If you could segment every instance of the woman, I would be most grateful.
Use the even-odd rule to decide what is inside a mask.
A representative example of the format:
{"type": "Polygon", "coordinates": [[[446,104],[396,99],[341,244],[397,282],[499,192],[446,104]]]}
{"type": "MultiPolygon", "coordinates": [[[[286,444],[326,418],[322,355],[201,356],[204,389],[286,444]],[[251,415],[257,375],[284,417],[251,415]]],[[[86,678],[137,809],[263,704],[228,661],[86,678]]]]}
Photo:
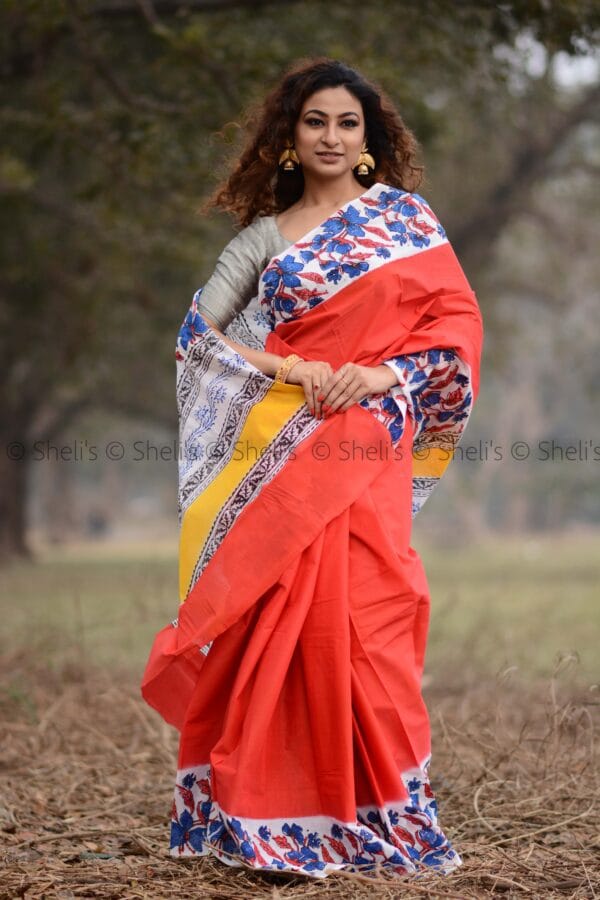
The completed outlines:
{"type": "Polygon", "coordinates": [[[143,679],[143,697],[181,732],[170,847],[175,856],[214,854],[228,864],[323,877],[340,869],[373,873],[381,867],[399,875],[452,871],[462,861],[438,825],[436,803],[429,783],[430,731],[421,685],[429,615],[429,592],[421,560],[410,546],[411,520],[439,480],[464,429],[477,394],[482,328],[478,305],[441,226],[425,200],[413,191],[421,174],[414,162],[416,143],[387,97],[353,70],[335,60],[319,59],[296,65],[266,99],[253,136],[226,184],[210,202],[233,212],[243,228],[224,250],[208,283],[196,293],[177,340],[177,399],[180,416],[180,617],[157,634],[143,679]]]}

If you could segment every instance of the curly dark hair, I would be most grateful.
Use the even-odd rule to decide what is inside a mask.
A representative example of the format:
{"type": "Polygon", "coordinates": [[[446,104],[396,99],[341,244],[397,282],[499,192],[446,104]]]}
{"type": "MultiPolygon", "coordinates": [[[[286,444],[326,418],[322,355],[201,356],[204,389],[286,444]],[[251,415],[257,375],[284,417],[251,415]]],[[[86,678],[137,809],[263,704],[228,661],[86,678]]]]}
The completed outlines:
{"type": "Polygon", "coordinates": [[[324,57],[297,60],[284,74],[282,79],[260,104],[249,109],[244,118],[244,126],[248,133],[246,144],[227,178],[206,201],[201,211],[206,212],[213,207],[219,207],[233,214],[239,226],[248,226],[257,215],[274,215],[286,209],[300,198],[304,189],[304,178],[301,167],[297,166],[293,173],[283,171],[277,163],[287,140],[293,140],[294,130],[304,101],[315,92],[328,87],[343,86],[360,101],[365,119],[365,134],[369,151],[376,163],[375,171],[363,176],[356,175],[357,180],[367,188],[378,180],[404,190],[414,191],[422,181],[424,167],[415,163],[419,146],[413,133],[408,129],[388,96],[380,87],[340,61],[324,57]]]}

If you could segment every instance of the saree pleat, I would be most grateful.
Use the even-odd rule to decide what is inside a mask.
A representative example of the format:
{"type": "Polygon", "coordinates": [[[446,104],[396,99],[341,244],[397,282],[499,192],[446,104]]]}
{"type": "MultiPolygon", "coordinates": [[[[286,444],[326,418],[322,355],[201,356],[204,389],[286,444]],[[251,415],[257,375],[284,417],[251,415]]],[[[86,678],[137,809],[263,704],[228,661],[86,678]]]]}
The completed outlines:
{"type": "MultiPolygon", "coordinates": [[[[430,722],[422,691],[431,599],[424,567],[411,542],[412,519],[442,475],[463,430],[477,392],[481,326],[477,304],[441,228],[422,199],[375,184],[358,202],[306,236],[284,260],[272,259],[263,276],[271,327],[259,322],[255,335],[269,351],[328,360],[334,369],[347,359],[373,366],[392,356],[407,381],[319,422],[308,413],[301,386],[274,383],[217,338],[194,309],[184,324],[178,351],[181,434],[187,452],[180,469],[181,605],[178,619],[157,634],[141,685],[145,698],[181,732],[171,831],[171,853],[177,857],[213,854],[229,865],[323,877],[339,869],[373,873],[380,867],[415,877],[431,869],[447,874],[463,862],[437,822],[437,804],[430,783],[430,722]],[[240,440],[260,452],[256,459],[233,452],[240,440]],[[416,440],[426,453],[414,458],[416,440]],[[377,316],[368,305],[377,297],[377,316]]],[[[250,314],[243,327],[252,331],[250,314]]]]}

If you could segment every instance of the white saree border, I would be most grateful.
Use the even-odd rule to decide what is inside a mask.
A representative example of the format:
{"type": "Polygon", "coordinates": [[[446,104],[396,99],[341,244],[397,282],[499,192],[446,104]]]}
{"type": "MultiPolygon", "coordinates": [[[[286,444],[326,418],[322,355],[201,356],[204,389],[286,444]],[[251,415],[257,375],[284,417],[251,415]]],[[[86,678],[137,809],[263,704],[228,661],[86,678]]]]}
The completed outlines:
{"type": "Polygon", "coordinates": [[[170,854],[178,858],[213,854],[228,865],[262,870],[282,871],[319,878],[340,870],[375,875],[382,869],[398,874],[415,877],[434,871],[447,875],[462,864],[462,859],[438,825],[437,806],[429,784],[428,771],[430,756],[420,766],[401,773],[408,798],[381,806],[358,807],[356,820],[348,822],[322,815],[266,819],[258,819],[230,815],[212,798],[211,765],[207,764],[181,769],[177,774],[171,821],[170,854]]]}

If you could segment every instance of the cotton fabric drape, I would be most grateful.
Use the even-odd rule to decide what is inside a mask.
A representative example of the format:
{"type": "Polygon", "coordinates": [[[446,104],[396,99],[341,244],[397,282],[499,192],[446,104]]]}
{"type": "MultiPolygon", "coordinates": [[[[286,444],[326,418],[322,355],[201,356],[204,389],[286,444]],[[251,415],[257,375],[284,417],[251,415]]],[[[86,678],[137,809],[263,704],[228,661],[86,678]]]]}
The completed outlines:
{"type": "Polygon", "coordinates": [[[156,635],[143,678],[142,694],[181,734],[172,817],[171,852],[178,857],[213,853],[228,864],[322,877],[338,869],[373,873],[381,866],[401,875],[455,869],[462,861],[440,826],[429,774],[431,755],[429,720],[421,689],[430,612],[429,588],[421,560],[410,544],[412,520],[439,481],[461,437],[478,393],[482,323],[477,301],[436,216],[422,197],[377,183],[271,261],[261,275],[258,293],[226,332],[237,341],[275,353],[329,361],[334,370],[348,360],[364,365],[390,364],[399,383],[321,421],[307,409],[302,386],[274,382],[227,345],[207,325],[196,307],[203,289],[198,290],[177,337],[177,400],[180,419],[179,502],[180,538],[180,606],[178,618],[156,635]]]}

